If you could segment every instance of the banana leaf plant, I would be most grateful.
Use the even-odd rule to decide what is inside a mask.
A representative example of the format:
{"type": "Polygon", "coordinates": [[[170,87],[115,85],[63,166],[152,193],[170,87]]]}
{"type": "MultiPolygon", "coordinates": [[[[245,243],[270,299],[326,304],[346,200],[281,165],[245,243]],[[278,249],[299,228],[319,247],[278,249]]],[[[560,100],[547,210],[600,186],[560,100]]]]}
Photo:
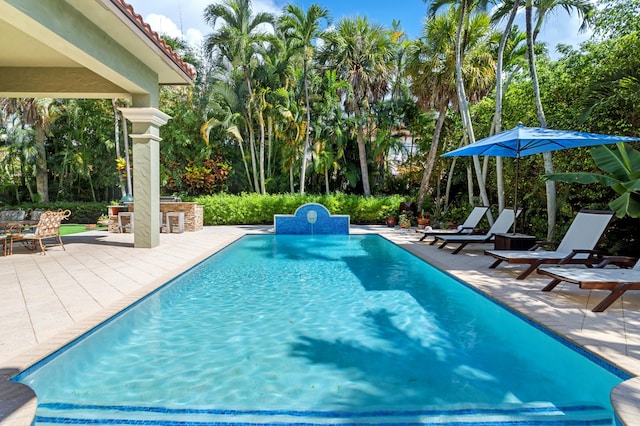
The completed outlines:
{"type": "Polygon", "coordinates": [[[583,172],[546,174],[542,176],[543,180],[548,180],[579,184],[600,183],[613,189],[619,196],[609,203],[609,207],[616,212],[616,216],[621,217],[627,215],[634,218],[640,217],[640,152],[623,143],[616,143],[617,150],[612,150],[605,146],[600,146],[591,150],[591,155],[595,163],[604,174],[583,172]]]}

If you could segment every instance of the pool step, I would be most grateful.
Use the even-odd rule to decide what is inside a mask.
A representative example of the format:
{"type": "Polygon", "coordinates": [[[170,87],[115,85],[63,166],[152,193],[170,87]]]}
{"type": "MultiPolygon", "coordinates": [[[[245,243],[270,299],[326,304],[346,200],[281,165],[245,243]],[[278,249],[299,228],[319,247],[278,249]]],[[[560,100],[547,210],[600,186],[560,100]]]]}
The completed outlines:
{"type": "Polygon", "coordinates": [[[603,407],[591,405],[571,405],[559,407],[550,404],[531,404],[507,405],[497,407],[475,406],[455,407],[400,411],[390,410],[362,411],[306,411],[284,410],[229,410],[209,408],[178,408],[123,406],[107,406],[60,404],[45,404],[39,407],[34,425],[41,426],[66,424],[188,426],[218,425],[223,426],[252,425],[326,425],[330,424],[351,425],[469,425],[478,424],[511,425],[614,425],[611,412],[603,407]]]}

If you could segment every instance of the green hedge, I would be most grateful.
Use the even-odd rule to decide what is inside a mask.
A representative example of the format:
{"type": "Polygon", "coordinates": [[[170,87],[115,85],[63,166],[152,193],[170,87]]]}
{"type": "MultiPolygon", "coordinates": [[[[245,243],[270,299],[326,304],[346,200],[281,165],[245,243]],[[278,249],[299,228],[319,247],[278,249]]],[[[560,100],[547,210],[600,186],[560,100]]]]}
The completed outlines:
{"type": "Polygon", "coordinates": [[[337,214],[350,215],[351,224],[383,224],[387,216],[396,215],[401,202],[407,201],[406,197],[396,195],[380,197],[367,197],[343,194],[323,195],[289,195],[285,194],[271,195],[245,194],[239,195],[218,194],[199,197],[192,200],[204,207],[204,225],[273,224],[274,214],[293,214],[298,207],[304,204],[312,202],[324,205],[331,214],[337,214]]]}
{"type": "MultiPolygon", "coordinates": [[[[204,225],[273,224],[274,214],[293,214],[298,207],[304,204],[312,202],[324,205],[331,214],[342,214],[350,216],[351,224],[384,224],[387,216],[396,216],[401,202],[410,200],[398,195],[374,197],[341,194],[325,195],[289,195],[285,194],[271,195],[245,194],[239,195],[217,194],[189,199],[183,201],[194,201],[204,207],[204,225]]],[[[107,203],[67,202],[56,202],[54,203],[27,203],[15,206],[0,206],[0,210],[9,210],[20,209],[28,210],[39,209],[49,210],[68,209],[72,212],[68,222],[84,224],[96,223],[99,216],[107,213],[107,203]]]]}

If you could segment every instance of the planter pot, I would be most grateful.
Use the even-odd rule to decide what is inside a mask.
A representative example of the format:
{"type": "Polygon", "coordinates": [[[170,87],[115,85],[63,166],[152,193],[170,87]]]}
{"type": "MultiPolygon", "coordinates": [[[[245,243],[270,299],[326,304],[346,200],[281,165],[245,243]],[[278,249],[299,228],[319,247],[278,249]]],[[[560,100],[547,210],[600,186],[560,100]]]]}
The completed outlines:
{"type": "Polygon", "coordinates": [[[128,206],[118,205],[114,205],[112,206],[108,206],[108,212],[109,216],[118,216],[119,211],[120,212],[124,212],[128,211],[128,206]]]}
{"type": "Polygon", "coordinates": [[[386,218],[386,225],[389,227],[395,227],[397,223],[397,218],[394,216],[390,216],[386,218]]]}
{"type": "Polygon", "coordinates": [[[424,218],[426,219],[419,219],[417,220],[419,229],[425,229],[426,226],[430,225],[430,219],[424,218]]]}

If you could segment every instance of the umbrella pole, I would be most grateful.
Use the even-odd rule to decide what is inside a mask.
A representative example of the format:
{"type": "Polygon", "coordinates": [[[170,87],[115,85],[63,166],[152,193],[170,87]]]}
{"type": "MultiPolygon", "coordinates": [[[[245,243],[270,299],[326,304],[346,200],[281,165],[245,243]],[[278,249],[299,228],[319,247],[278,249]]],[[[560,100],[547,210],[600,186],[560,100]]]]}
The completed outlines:
{"type": "Polygon", "coordinates": [[[519,171],[519,157],[516,157],[515,162],[515,180],[514,187],[515,185],[514,198],[514,208],[513,212],[514,212],[513,230],[512,232],[514,236],[516,234],[517,212],[517,201],[518,193],[519,171]]]}

